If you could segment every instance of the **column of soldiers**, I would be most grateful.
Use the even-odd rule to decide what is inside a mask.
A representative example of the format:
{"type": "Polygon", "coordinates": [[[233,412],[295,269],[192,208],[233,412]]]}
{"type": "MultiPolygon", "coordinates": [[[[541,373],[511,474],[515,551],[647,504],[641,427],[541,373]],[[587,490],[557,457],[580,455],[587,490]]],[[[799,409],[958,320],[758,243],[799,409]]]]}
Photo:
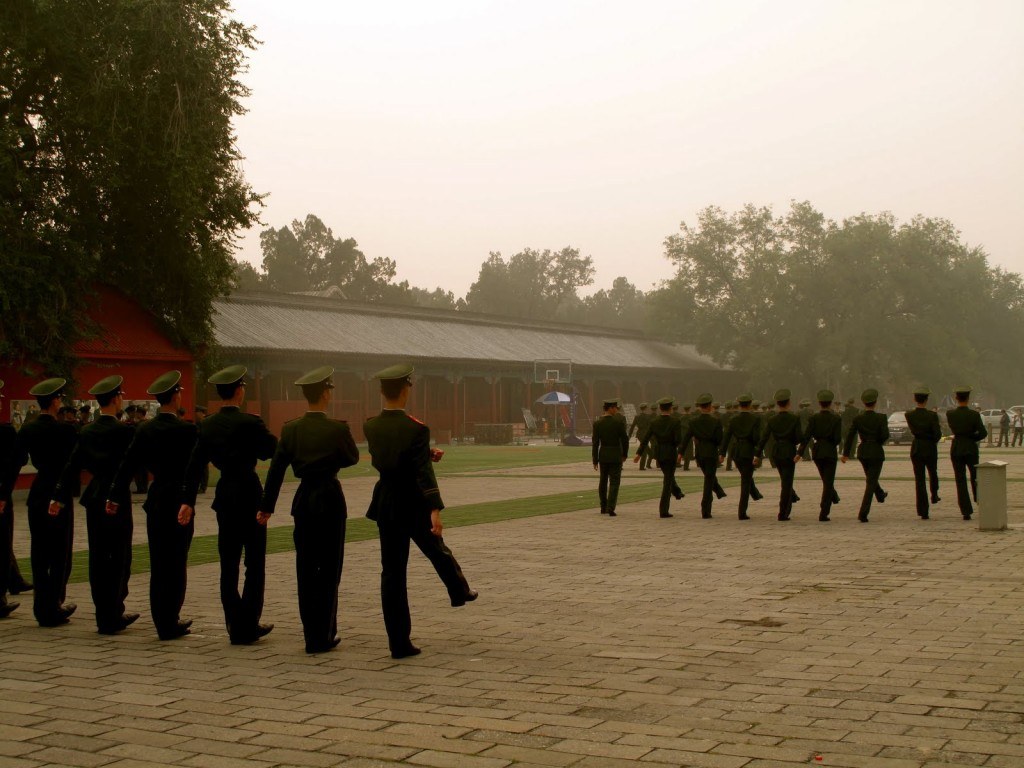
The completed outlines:
{"type": "MultiPolygon", "coordinates": [[[[791,412],[791,391],[781,388],[759,414],[751,394],[741,394],[719,419],[717,406],[708,392],[696,398],[697,415],[689,416],[689,405],[678,416],[673,398],[658,400],[659,416],[647,416],[645,403],[626,436],[627,441],[635,431],[640,441],[633,461],[642,467],[652,453],[664,478],[659,504],[659,517],[670,518],[670,498],[682,499],[684,495],[673,477],[677,467],[686,465],[686,451],[705,475],[700,509],[702,519],[712,518],[712,495],[720,499],[726,496],[716,478],[717,467],[732,456],[740,473],[739,520],[749,520],[748,501],[763,498],[754,481],[754,473],[766,456],[780,478],[778,521],[790,521],[794,502],[801,500],[794,487],[796,464],[805,459],[813,460],[822,484],[818,521],[829,522],[833,505],[841,500],[834,486],[837,466],[854,456],[861,464],[865,477],[865,485],[857,520],[868,523],[872,502],[883,504],[888,494],[879,483],[885,460],[884,446],[890,437],[887,418],[876,411],[879,394],[873,387],[861,393],[862,412],[850,398],[840,416],[834,409],[835,394],[826,388],[817,392],[818,412],[812,410],[809,399],[802,401],[799,413],[791,412]]],[[[916,510],[920,519],[929,520],[929,505],[940,502],[937,472],[938,443],[943,437],[937,413],[928,407],[929,389],[921,386],[913,392],[916,407],[905,414],[913,439],[910,455],[914,471],[916,510]]],[[[968,406],[971,387],[957,387],[954,391],[958,407],[946,411],[952,436],[951,455],[960,512],[966,521],[973,516],[972,500],[977,501],[976,466],[979,460],[978,443],[988,435],[979,413],[968,406]]],[[[594,464],[599,468],[598,441],[605,447],[613,437],[595,425],[594,464]]],[[[607,514],[604,472],[599,493],[603,513],[607,514]]]]}
{"type": "MultiPolygon", "coordinates": [[[[12,581],[13,488],[22,467],[30,460],[37,470],[27,501],[34,586],[33,613],[40,627],[65,625],[77,608],[65,599],[71,569],[75,487],[83,469],[92,478],[78,500],[86,511],[90,584],[98,633],[117,635],[140,617],[126,609],[132,554],[131,480],[141,473],[151,477],[144,504],[150,560],[150,610],[159,639],[172,640],[190,634],[192,621],[181,617],[187,586],[187,559],[194,533],[196,500],[210,462],[220,471],[212,505],[217,517],[221,599],[228,635],[232,644],[250,644],[267,635],[274,626],[262,622],[268,521],[274,512],[286,470],[290,467],[300,482],[292,503],[299,610],[308,653],[322,653],[338,646],[337,615],[347,509],[337,471],[360,460],[347,423],[326,417],[333,391],[333,367],[316,368],[296,381],[310,407],[305,416],[286,424],[279,442],[258,416],[243,412],[247,369],[239,365],[223,369],[210,377],[221,401],[219,410],[195,424],[181,419],[181,373],[173,370],[155,379],[146,391],[160,403],[156,417],[132,426],[117,419],[125,395],[122,376],[108,376],[88,389],[99,404],[99,415],[79,431],[58,417],[68,381],[50,378],[29,390],[39,404],[39,415],[17,432],[9,423],[0,427],[0,619],[20,606],[6,596],[33,587],[12,581]],[[255,469],[258,461],[272,458],[265,490],[255,469]]],[[[431,448],[429,428],[404,412],[412,385],[412,366],[399,365],[377,373],[386,407],[364,425],[372,461],[380,475],[367,516],[377,522],[381,546],[381,601],[391,654],[396,660],[421,653],[412,642],[406,578],[410,541],[425,554],[446,586],[453,608],[478,598],[442,537],[442,502],[432,464],[442,453],[431,448]]],[[[617,418],[624,437],[626,422],[617,418]]]]}

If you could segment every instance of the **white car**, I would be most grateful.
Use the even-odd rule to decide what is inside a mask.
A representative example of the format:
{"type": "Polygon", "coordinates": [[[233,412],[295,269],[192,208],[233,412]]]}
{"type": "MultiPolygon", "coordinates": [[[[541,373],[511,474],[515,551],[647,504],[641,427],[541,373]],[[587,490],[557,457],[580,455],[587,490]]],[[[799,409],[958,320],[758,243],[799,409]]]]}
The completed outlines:
{"type": "MultiPolygon", "coordinates": [[[[1000,423],[1003,413],[1003,409],[997,408],[993,409],[987,409],[980,411],[984,425],[989,432],[997,434],[1000,427],[1000,423]]],[[[1013,414],[1007,409],[1009,415],[1012,421],[1013,414]]]]}

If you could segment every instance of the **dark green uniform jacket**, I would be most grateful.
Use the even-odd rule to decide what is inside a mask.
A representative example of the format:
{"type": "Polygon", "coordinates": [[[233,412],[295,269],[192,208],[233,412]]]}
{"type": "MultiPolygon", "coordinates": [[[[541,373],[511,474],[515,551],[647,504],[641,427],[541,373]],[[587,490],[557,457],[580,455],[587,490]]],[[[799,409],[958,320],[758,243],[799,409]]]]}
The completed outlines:
{"type": "Polygon", "coordinates": [[[28,495],[27,504],[30,509],[40,509],[48,507],[61,474],[75,446],[77,439],[77,431],[73,425],[63,422],[59,422],[47,413],[41,413],[38,417],[23,426],[18,435],[18,455],[16,459],[19,468],[24,465],[30,456],[37,473],[28,495]]]}
{"type": "Polygon", "coordinates": [[[652,419],[645,433],[641,438],[636,454],[641,456],[651,440],[656,440],[655,458],[660,462],[675,462],[680,452],[683,428],[679,419],[670,414],[662,414],[652,419]]]}
{"type": "Polygon", "coordinates": [[[687,439],[687,434],[695,439],[695,458],[700,459],[713,459],[717,460],[720,447],[723,443],[723,431],[722,420],[710,414],[700,413],[690,419],[688,427],[684,428],[683,441],[687,439]]]}
{"type": "Polygon", "coordinates": [[[109,499],[116,501],[127,493],[131,481],[140,468],[153,474],[155,480],[150,484],[143,508],[148,514],[159,513],[176,516],[181,504],[181,495],[187,466],[197,439],[197,429],[195,424],[187,422],[168,412],[160,412],[154,418],[142,422],[134,431],[134,437],[121,464],[108,495],[109,499]]]}
{"type": "Polygon", "coordinates": [[[0,427],[0,500],[8,502],[7,513],[11,510],[10,504],[12,493],[22,466],[24,462],[19,462],[19,452],[17,436],[17,431],[11,423],[2,423],[0,427]]]}
{"type": "MultiPolygon", "coordinates": [[[[134,437],[135,427],[118,421],[113,415],[103,415],[98,419],[83,426],[79,433],[79,439],[63,472],[52,498],[67,505],[71,500],[73,488],[77,486],[80,474],[83,469],[91,474],[91,480],[82,493],[80,501],[83,505],[92,506],[105,502],[117,471],[134,437]]],[[[119,504],[130,504],[130,496],[126,492],[122,497],[113,500],[119,504]]]]}
{"type": "Polygon", "coordinates": [[[444,509],[430,455],[430,430],[425,424],[408,415],[404,410],[383,410],[379,416],[369,419],[364,427],[373,466],[381,475],[375,486],[367,515],[371,520],[429,526],[431,511],[444,509]]]}
{"type": "Polygon", "coordinates": [[[938,453],[937,446],[942,437],[942,432],[939,420],[938,414],[926,408],[916,408],[905,412],[908,425],[914,437],[910,453],[911,457],[932,458],[937,458],[938,453]]]}
{"type": "Polygon", "coordinates": [[[644,412],[636,414],[627,434],[631,437],[635,431],[638,438],[644,433],[652,418],[653,418],[651,414],[644,412]]]}
{"type": "Polygon", "coordinates": [[[733,459],[750,460],[755,458],[761,434],[761,425],[762,421],[759,415],[749,411],[740,411],[732,416],[724,433],[723,441],[719,451],[720,455],[725,456],[732,442],[733,459]]]}
{"type": "Polygon", "coordinates": [[[842,421],[841,417],[830,411],[823,410],[810,416],[803,434],[802,443],[800,449],[801,455],[808,444],[812,444],[812,459],[838,459],[838,447],[842,440],[842,421]]]}
{"type": "Polygon", "coordinates": [[[340,504],[342,516],[347,516],[343,496],[338,496],[336,479],[339,469],[357,464],[359,453],[346,422],[327,418],[325,412],[308,412],[303,416],[284,425],[279,443],[268,473],[261,510],[267,513],[274,512],[285,473],[289,465],[301,483],[292,503],[292,515],[317,512],[334,513],[340,504]],[[315,487],[321,484],[330,486],[325,493],[315,487]]]}
{"type": "Polygon", "coordinates": [[[973,464],[977,464],[979,456],[978,442],[989,435],[980,415],[977,411],[965,406],[947,410],[947,421],[954,437],[951,448],[951,456],[968,459],[973,459],[973,464]]]}
{"type": "Polygon", "coordinates": [[[595,421],[593,427],[592,452],[592,460],[595,465],[601,462],[610,463],[622,463],[628,455],[629,441],[624,421],[615,416],[604,415],[595,421]]]}
{"type": "Polygon", "coordinates": [[[770,417],[765,424],[765,429],[761,436],[757,450],[759,455],[763,452],[765,445],[771,440],[772,444],[769,456],[776,460],[792,460],[797,454],[797,447],[801,440],[799,417],[791,412],[781,411],[770,417]]]}
{"type": "Polygon", "coordinates": [[[857,458],[864,460],[885,460],[884,445],[890,438],[887,419],[885,415],[872,411],[865,411],[854,418],[850,431],[847,435],[844,446],[843,455],[849,457],[852,449],[855,438],[859,435],[860,441],[857,450],[857,458]]]}

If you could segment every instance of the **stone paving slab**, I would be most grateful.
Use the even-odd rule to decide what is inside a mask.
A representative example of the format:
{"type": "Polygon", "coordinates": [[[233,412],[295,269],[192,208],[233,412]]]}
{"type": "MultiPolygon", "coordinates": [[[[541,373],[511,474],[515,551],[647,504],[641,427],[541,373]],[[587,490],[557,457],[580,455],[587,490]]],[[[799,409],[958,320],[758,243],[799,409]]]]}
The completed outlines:
{"type": "MultiPolygon", "coordinates": [[[[657,520],[654,501],[625,505],[614,520],[587,510],[449,530],[446,538],[482,598],[456,610],[424,559],[414,553],[409,566],[414,638],[424,649],[423,656],[391,661],[379,611],[379,545],[371,540],[347,546],[340,612],[341,645],[330,654],[305,655],[295,601],[293,555],[270,556],[265,620],[277,623],[276,631],[252,647],[228,645],[218,599],[216,564],[191,568],[185,614],[195,619],[194,634],[173,642],[159,643],[146,614],[147,577],[133,577],[129,602],[144,618],[118,638],[95,635],[87,584],[71,585],[68,597],[81,605],[71,624],[54,630],[35,627],[27,604],[0,624],[0,766],[189,766],[194,767],[359,766],[638,766],[920,768],[1024,765],[1024,487],[1017,464],[1010,465],[1011,531],[985,534],[959,518],[945,467],[943,499],[931,521],[919,521],[913,513],[909,462],[896,458],[882,475],[891,495],[864,526],[854,519],[862,481],[855,462],[841,468],[840,503],[828,525],[816,522],[817,483],[812,468],[800,467],[797,484],[804,498],[787,525],[774,521],[774,486],[765,470],[766,500],[752,506],[750,522],[735,520],[735,494],[716,504],[714,520],[701,521],[693,495],[674,503],[675,519],[657,520]]],[[[443,479],[467,500],[492,499],[494,477],[443,479]]],[[[515,472],[501,492],[535,496],[544,467],[515,472]]],[[[584,463],[576,473],[593,483],[584,463]]]]}

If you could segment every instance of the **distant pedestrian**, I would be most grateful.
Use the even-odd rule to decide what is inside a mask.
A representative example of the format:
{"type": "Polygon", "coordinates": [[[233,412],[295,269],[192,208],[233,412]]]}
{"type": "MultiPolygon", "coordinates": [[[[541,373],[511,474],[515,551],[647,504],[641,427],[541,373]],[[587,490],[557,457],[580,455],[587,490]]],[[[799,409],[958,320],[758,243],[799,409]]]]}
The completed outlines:
{"type": "Polygon", "coordinates": [[[1011,419],[1006,409],[1003,409],[1001,415],[999,423],[1000,428],[997,447],[1009,447],[1009,442],[1011,423],[1011,419]]]}
{"type": "Polygon", "coordinates": [[[1015,408],[1012,422],[1013,428],[1013,434],[1011,442],[1011,447],[1020,446],[1024,446],[1024,409],[1020,408],[1015,408]]]}

